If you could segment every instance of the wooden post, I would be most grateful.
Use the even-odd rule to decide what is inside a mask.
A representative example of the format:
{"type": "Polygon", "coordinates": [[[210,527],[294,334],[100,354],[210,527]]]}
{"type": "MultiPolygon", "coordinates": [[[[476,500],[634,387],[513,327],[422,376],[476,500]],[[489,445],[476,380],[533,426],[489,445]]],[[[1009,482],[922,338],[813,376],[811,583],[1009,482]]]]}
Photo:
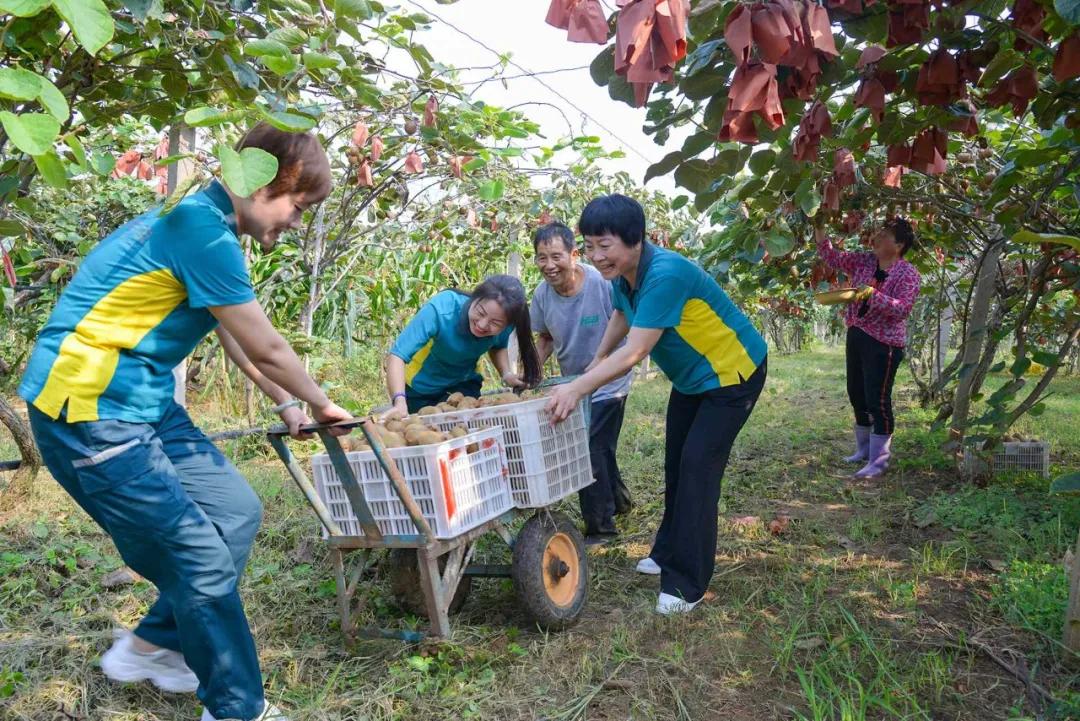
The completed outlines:
{"type": "Polygon", "coordinates": [[[1078,538],[1076,546],[1068,572],[1070,586],[1069,599],[1065,619],[1063,637],[1063,643],[1072,652],[1080,654],[1080,533],[1078,538]]]}
{"type": "MultiPolygon", "coordinates": [[[[174,124],[169,131],[169,155],[173,156],[185,151],[194,152],[196,139],[194,128],[185,127],[180,124],[174,124]]],[[[191,175],[194,170],[194,162],[188,158],[167,166],[167,196],[171,195],[184,180],[191,175]]],[[[185,360],[173,369],[174,381],[174,401],[181,406],[186,406],[186,387],[187,361],[185,360]]]]}

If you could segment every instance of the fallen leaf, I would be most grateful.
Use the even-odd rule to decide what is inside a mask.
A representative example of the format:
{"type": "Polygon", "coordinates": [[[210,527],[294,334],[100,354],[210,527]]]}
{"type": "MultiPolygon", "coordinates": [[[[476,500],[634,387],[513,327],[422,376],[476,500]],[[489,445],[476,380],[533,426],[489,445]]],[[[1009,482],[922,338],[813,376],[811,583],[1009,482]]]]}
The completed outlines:
{"type": "Polygon", "coordinates": [[[999,559],[988,559],[986,562],[989,567],[997,572],[1001,572],[1005,570],[1009,565],[1004,561],[999,559]]]}
{"type": "Polygon", "coordinates": [[[102,580],[102,586],[106,588],[112,588],[120,586],[132,584],[142,579],[140,575],[126,566],[106,575],[102,580]]]}
{"type": "Polygon", "coordinates": [[[826,643],[824,639],[817,636],[801,639],[793,644],[795,648],[802,650],[811,650],[825,645],[826,643]]]}

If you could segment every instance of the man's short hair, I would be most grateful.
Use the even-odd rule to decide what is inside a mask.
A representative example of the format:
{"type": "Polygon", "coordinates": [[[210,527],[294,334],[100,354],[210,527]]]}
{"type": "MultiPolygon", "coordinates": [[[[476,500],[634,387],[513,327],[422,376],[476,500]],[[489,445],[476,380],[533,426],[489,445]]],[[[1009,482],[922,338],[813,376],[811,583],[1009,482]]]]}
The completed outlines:
{"type": "Polygon", "coordinates": [[[560,222],[551,222],[539,228],[534,234],[533,238],[534,252],[537,250],[539,244],[552,242],[556,240],[560,240],[568,252],[572,252],[575,247],[575,237],[573,231],[567,226],[560,222]]]}

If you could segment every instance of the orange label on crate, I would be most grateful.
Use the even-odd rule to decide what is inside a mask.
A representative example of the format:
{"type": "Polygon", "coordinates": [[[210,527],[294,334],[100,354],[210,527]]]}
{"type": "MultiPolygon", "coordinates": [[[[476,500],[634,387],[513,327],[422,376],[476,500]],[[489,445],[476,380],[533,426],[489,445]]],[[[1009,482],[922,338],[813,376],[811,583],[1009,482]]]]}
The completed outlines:
{"type": "Polygon", "coordinates": [[[483,441],[481,445],[485,449],[493,447],[496,443],[496,439],[492,438],[488,438],[483,441]]]}
{"type": "Polygon", "coordinates": [[[441,458],[439,460],[440,475],[445,498],[448,520],[452,519],[456,511],[456,502],[453,491],[450,471],[447,459],[441,458]]]}

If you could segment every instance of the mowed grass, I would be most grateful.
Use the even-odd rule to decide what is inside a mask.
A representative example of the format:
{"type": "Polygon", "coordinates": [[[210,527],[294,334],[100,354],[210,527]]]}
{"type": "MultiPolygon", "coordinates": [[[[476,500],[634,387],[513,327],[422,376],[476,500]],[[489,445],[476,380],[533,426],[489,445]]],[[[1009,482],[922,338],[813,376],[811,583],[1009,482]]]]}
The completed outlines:
{"type": "MultiPolygon", "coordinates": [[[[1064,604],[1061,559],[1080,528],[1080,501],[1050,497],[1045,479],[1013,476],[976,489],[955,476],[930,425],[933,413],[917,408],[904,372],[898,382],[897,464],[885,479],[853,483],[836,459],[848,452],[850,422],[840,351],[828,349],[771,359],[767,390],[736,445],[725,477],[713,601],[678,619],[654,615],[657,580],[635,574],[632,566],[648,549],[662,510],[663,420],[669,386],[660,378],[635,385],[618,455],[637,505],[621,522],[620,542],[590,552],[589,604],[579,625],[562,633],[543,633],[528,624],[507,581],[479,580],[447,640],[410,646],[392,641],[365,641],[346,649],[338,627],[332,569],[313,514],[261,440],[250,439],[226,445],[262,498],[266,517],[243,583],[243,594],[261,656],[268,697],[304,720],[527,719],[814,719],[966,719],[1075,718],[1080,712],[1079,660],[1057,643],[1064,604]],[[782,535],[770,535],[766,523],[779,513],[795,519],[782,535]],[[1007,661],[1043,692],[1028,687],[992,657],[1007,661]]],[[[107,539],[45,475],[33,498],[0,521],[0,718],[147,721],[199,718],[195,696],[163,696],[147,685],[115,686],[103,678],[97,663],[115,627],[132,625],[156,595],[148,583],[104,589],[104,576],[123,565],[107,539]]],[[[1080,379],[1057,380],[1043,416],[1024,420],[1020,432],[1051,441],[1055,470],[1080,467],[1080,379]]],[[[361,584],[362,615],[367,622],[421,628],[424,621],[400,613],[378,573],[361,584]]],[[[235,425],[216,398],[205,397],[193,410],[210,428],[235,425]]],[[[340,384],[341,388],[374,387],[372,378],[340,384]]]]}

